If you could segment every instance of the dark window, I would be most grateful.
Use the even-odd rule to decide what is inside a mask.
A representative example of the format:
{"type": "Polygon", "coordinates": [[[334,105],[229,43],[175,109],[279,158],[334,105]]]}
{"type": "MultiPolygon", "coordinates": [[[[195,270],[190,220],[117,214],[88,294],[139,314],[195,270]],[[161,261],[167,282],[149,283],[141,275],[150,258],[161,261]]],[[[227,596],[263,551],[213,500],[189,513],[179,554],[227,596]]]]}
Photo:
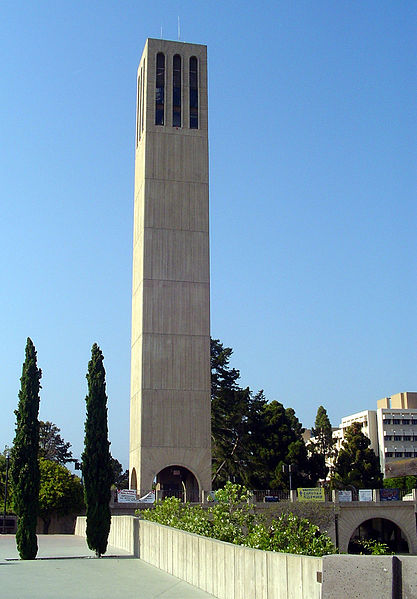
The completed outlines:
{"type": "Polygon", "coordinates": [[[156,78],[155,101],[155,125],[164,125],[164,116],[165,82],[165,57],[163,53],[158,53],[156,61],[156,78]]]}
{"type": "Polygon", "coordinates": [[[395,435],[394,437],[394,441],[398,441],[402,440],[402,437],[398,435],[395,435]]]}
{"type": "Polygon", "coordinates": [[[404,457],[413,457],[413,453],[411,452],[404,452],[404,457]]]}
{"type": "Polygon", "coordinates": [[[413,419],[411,421],[412,426],[413,425],[417,425],[417,420],[413,419]]]}
{"type": "Polygon", "coordinates": [[[384,421],[384,425],[387,424],[391,424],[391,419],[385,419],[384,421]]]}
{"type": "Polygon", "coordinates": [[[385,457],[393,457],[393,453],[391,452],[386,452],[385,455],[385,457]]]}
{"type": "Polygon", "coordinates": [[[144,96],[145,76],[145,66],[144,66],[141,72],[141,133],[143,133],[144,123],[144,111],[145,113],[144,106],[144,96]]]}
{"type": "Polygon", "coordinates": [[[403,457],[403,452],[395,452],[395,456],[396,458],[403,457]]]}
{"type": "Polygon", "coordinates": [[[175,127],[181,127],[181,58],[177,53],[173,58],[173,116],[172,125],[175,127]]]}
{"type": "Polygon", "coordinates": [[[393,424],[401,424],[401,420],[399,419],[393,419],[393,424]]]}
{"type": "Polygon", "coordinates": [[[409,441],[411,440],[411,436],[407,435],[406,435],[404,436],[403,437],[403,441],[409,441]]]}
{"type": "Polygon", "coordinates": [[[390,441],[392,440],[392,435],[386,435],[385,438],[385,440],[390,441]]]}
{"type": "Polygon", "coordinates": [[[408,419],[403,419],[402,422],[403,425],[408,425],[410,424],[410,420],[408,419]]]}
{"type": "Polygon", "coordinates": [[[198,72],[197,67],[198,65],[196,57],[191,57],[189,63],[189,93],[190,115],[190,129],[198,129],[198,72]]]}
{"type": "Polygon", "coordinates": [[[138,144],[140,137],[140,129],[141,107],[141,77],[139,74],[137,82],[137,111],[136,120],[137,124],[136,133],[136,146],[137,148],[138,144]]]}

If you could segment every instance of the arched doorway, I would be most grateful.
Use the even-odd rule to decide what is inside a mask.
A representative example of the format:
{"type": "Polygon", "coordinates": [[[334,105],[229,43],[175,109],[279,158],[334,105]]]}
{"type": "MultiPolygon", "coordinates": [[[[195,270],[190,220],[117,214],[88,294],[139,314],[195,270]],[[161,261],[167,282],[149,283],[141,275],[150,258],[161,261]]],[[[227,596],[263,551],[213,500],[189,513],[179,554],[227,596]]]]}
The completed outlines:
{"type": "Polygon", "coordinates": [[[199,502],[199,484],[194,474],[184,466],[173,465],[165,468],[158,473],[156,477],[156,489],[160,498],[175,496],[183,501],[192,502],[199,502]]]}
{"type": "Polygon", "coordinates": [[[130,489],[138,490],[137,489],[137,477],[135,468],[132,469],[130,484],[130,489]]]}
{"type": "Polygon", "coordinates": [[[385,543],[389,548],[389,550],[395,553],[409,553],[409,548],[407,540],[401,528],[391,520],[384,518],[373,518],[363,522],[356,528],[351,537],[348,548],[348,553],[355,554],[365,552],[363,546],[359,541],[366,540],[374,540],[385,543]]]}

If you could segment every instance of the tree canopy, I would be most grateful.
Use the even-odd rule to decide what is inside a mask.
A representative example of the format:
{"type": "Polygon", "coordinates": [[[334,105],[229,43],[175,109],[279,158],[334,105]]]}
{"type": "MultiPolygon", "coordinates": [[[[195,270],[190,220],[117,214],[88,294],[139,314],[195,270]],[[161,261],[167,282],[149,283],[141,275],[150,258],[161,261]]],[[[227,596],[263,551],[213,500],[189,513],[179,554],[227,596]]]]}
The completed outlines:
{"type": "Polygon", "coordinates": [[[291,408],[286,408],[278,401],[268,402],[262,390],[255,394],[248,388],[241,388],[238,383],[239,371],[230,366],[232,348],[225,348],[219,340],[215,339],[211,342],[212,395],[212,429],[213,485],[216,489],[229,481],[246,485],[254,489],[288,488],[288,476],[282,473],[282,464],[293,464],[297,471],[294,475],[294,484],[315,484],[318,478],[317,465],[313,459],[308,457],[306,447],[302,436],[304,429],[291,408]]]}
{"type": "Polygon", "coordinates": [[[74,461],[71,450],[71,444],[63,440],[60,434],[60,429],[53,423],[49,421],[39,421],[39,456],[62,465],[74,461]]]}
{"type": "Polygon", "coordinates": [[[55,513],[63,515],[80,510],[84,507],[83,492],[81,481],[78,477],[74,475],[64,466],[56,462],[41,457],[39,460],[40,474],[39,514],[44,523],[44,534],[48,533],[49,526],[52,514],[55,513]]]}
{"type": "Polygon", "coordinates": [[[346,486],[351,485],[357,488],[367,488],[369,489],[382,487],[382,474],[380,468],[380,462],[373,450],[369,448],[371,441],[362,431],[362,424],[355,421],[352,425],[346,428],[344,441],[338,455],[335,465],[334,476],[334,480],[346,486]]]}

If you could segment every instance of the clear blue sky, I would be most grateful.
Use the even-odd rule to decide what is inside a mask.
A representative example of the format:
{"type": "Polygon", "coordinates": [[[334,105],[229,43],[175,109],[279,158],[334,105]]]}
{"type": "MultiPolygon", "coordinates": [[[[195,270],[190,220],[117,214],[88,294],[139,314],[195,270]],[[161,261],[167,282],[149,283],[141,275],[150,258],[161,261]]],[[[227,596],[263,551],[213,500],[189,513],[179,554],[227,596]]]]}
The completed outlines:
{"type": "Polygon", "coordinates": [[[128,466],[131,278],[136,70],[146,37],[177,38],[177,16],[181,21],[181,40],[208,44],[211,212],[212,335],[234,349],[233,365],[241,370],[242,384],[294,408],[304,426],[310,427],[320,404],[325,405],[335,426],[343,415],[375,407],[377,399],[396,392],[417,390],[416,233],[416,171],[417,5],[411,1],[316,1],[246,2],[18,1],[0,3],[1,92],[0,97],[1,270],[0,449],[13,441],[15,408],[27,335],[34,341],[43,373],[40,418],[54,421],[78,457],[82,451],[86,385],[85,375],[92,344],[98,342],[105,356],[109,402],[109,427],[113,455],[128,466]]]}

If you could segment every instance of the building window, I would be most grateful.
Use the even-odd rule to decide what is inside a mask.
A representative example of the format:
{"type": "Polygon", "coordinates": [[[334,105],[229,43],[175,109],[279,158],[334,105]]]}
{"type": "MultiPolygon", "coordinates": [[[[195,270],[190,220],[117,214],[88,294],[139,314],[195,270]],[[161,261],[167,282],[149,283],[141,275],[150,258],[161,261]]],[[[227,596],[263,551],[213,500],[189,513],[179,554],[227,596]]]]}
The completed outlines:
{"type": "Polygon", "coordinates": [[[137,84],[137,105],[136,126],[136,148],[138,145],[138,143],[140,139],[140,131],[141,109],[141,72],[138,77],[137,84]]]}
{"type": "Polygon", "coordinates": [[[401,420],[399,419],[393,419],[393,421],[392,421],[394,425],[397,424],[401,424],[401,420]]]}
{"type": "Polygon", "coordinates": [[[402,437],[398,435],[394,435],[394,441],[398,441],[402,440],[402,437]]]}
{"type": "Polygon", "coordinates": [[[393,457],[393,452],[386,452],[385,455],[386,458],[393,457]]]}
{"type": "Polygon", "coordinates": [[[410,423],[409,419],[403,419],[402,422],[403,425],[409,425],[410,423]]]}
{"type": "Polygon", "coordinates": [[[172,102],[173,106],[172,123],[173,127],[181,127],[181,58],[177,53],[173,58],[173,91],[172,102]]]}
{"type": "Polygon", "coordinates": [[[391,419],[385,419],[383,423],[385,425],[391,424],[391,419]]]}
{"type": "Polygon", "coordinates": [[[144,105],[144,97],[145,77],[145,65],[144,65],[142,70],[141,71],[141,122],[140,127],[141,133],[143,133],[144,125],[144,112],[145,114],[144,105]]]}
{"type": "Polygon", "coordinates": [[[413,453],[411,452],[404,452],[404,457],[413,457],[413,453]]]}
{"type": "Polygon", "coordinates": [[[385,438],[386,441],[392,441],[393,439],[392,435],[386,435],[385,438]]]}
{"type": "Polygon", "coordinates": [[[155,101],[155,125],[164,125],[164,115],[165,93],[165,57],[163,53],[158,53],[156,60],[156,78],[155,101]]]}
{"type": "Polygon", "coordinates": [[[409,441],[411,440],[411,436],[407,435],[406,435],[404,436],[403,437],[403,441],[409,441]]]}
{"type": "Polygon", "coordinates": [[[417,425],[417,420],[413,419],[411,421],[411,425],[417,425]]]}
{"type": "Polygon", "coordinates": [[[395,452],[395,456],[393,457],[398,458],[403,457],[403,452],[395,452]]]}
{"type": "Polygon", "coordinates": [[[190,125],[189,125],[191,129],[198,129],[198,68],[197,57],[191,57],[189,61],[189,99],[190,121],[190,125]]]}

